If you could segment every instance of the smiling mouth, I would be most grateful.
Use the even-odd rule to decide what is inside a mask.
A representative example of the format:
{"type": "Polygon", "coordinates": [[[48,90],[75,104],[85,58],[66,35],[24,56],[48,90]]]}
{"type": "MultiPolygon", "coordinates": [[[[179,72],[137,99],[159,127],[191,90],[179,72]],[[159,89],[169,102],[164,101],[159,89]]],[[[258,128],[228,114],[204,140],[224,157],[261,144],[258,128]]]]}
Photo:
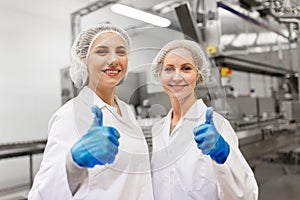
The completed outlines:
{"type": "Polygon", "coordinates": [[[168,84],[169,87],[179,88],[182,87],[182,88],[188,86],[188,84],[180,85],[172,85],[168,84]]]}
{"type": "Polygon", "coordinates": [[[103,70],[99,70],[102,72],[108,75],[115,75],[119,74],[122,70],[114,69],[107,69],[103,70]]]}

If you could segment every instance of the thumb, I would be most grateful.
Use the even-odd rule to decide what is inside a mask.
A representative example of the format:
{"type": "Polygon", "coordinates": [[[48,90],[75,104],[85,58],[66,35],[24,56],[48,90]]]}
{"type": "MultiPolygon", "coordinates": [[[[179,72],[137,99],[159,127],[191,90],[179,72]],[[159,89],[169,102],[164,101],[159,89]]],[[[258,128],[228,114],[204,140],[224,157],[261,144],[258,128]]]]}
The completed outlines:
{"type": "Polygon", "coordinates": [[[213,122],[213,108],[212,107],[208,107],[206,113],[206,119],[205,124],[212,124],[213,122]]]}
{"type": "Polygon", "coordinates": [[[92,112],[93,112],[95,116],[94,117],[93,126],[101,126],[103,125],[102,121],[103,123],[103,117],[102,110],[97,106],[95,104],[92,108],[92,112]]]}

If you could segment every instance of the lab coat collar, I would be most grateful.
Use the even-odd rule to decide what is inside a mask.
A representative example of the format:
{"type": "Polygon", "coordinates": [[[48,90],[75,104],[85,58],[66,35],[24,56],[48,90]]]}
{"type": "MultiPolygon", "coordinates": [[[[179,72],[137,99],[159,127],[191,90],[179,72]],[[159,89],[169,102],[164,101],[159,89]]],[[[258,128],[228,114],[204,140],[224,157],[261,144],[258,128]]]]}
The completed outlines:
{"type": "Polygon", "coordinates": [[[78,95],[90,108],[95,105],[96,105],[101,109],[105,108],[120,122],[127,127],[131,129],[132,125],[131,123],[128,123],[128,120],[129,114],[122,102],[117,96],[114,96],[115,99],[121,111],[123,117],[120,116],[117,111],[117,108],[109,105],[104,102],[93,90],[86,86],[80,91],[80,94],[78,95]]]}
{"type": "Polygon", "coordinates": [[[202,99],[198,99],[191,107],[187,112],[183,118],[186,119],[200,119],[200,118],[203,114],[204,113],[206,112],[207,108],[207,107],[204,103],[202,99]]]}
{"type": "MultiPolygon", "coordinates": [[[[110,110],[114,110],[116,113],[117,108],[115,108],[105,103],[92,89],[87,86],[86,86],[80,91],[83,101],[89,105],[97,105],[101,110],[103,107],[107,107],[110,110]]],[[[118,104],[120,105],[119,99],[116,96],[114,97],[118,104]]]]}
{"type": "Polygon", "coordinates": [[[102,100],[102,99],[98,97],[94,91],[87,86],[86,86],[80,91],[80,95],[79,95],[86,104],[91,105],[97,105],[100,109],[104,107],[106,105],[102,100]]]}
{"type": "MultiPolygon", "coordinates": [[[[185,120],[199,120],[201,117],[206,111],[207,107],[204,103],[202,99],[198,99],[190,108],[180,121],[178,123],[172,132],[174,133],[178,130],[177,129],[181,127],[185,120]]],[[[160,122],[163,126],[164,132],[164,139],[167,145],[169,142],[169,136],[171,119],[172,113],[172,109],[171,109],[168,114],[164,119],[164,120],[160,122]]],[[[172,133],[172,137],[174,136],[172,133]]]]}
{"type": "MultiPolygon", "coordinates": [[[[203,114],[204,113],[206,112],[207,107],[204,103],[202,99],[198,99],[190,108],[184,116],[183,119],[199,119],[203,114]]],[[[171,119],[172,111],[172,109],[171,109],[166,117],[166,119],[171,119]]]]}

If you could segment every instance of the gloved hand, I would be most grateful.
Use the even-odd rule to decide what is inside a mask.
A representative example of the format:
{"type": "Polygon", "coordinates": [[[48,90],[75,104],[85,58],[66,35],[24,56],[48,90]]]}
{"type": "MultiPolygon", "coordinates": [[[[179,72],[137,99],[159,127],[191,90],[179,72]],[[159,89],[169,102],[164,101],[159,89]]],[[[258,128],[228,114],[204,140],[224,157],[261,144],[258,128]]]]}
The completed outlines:
{"type": "Polygon", "coordinates": [[[203,154],[208,155],[219,164],[223,164],[226,160],[229,154],[230,148],[228,144],[224,139],[219,133],[215,127],[213,120],[213,108],[209,107],[206,112],[206,120],[204,124],[201,124],[194,128],[194,138],[197,143],[198,149],[202,150],[203,154]]]}
{"type": "Polygon", "coordinates": [[[101,110],[98,106],[93,106],[92,111],[95,115],[93,123],[90,128],[84,136],[79,140],[75,143],[71,149],[71,154],[73,159],[79,166],[91,168],[98,164],[103,165],[107,163],[113,163],[115,157],[118,152],[118,148],[119,144],[118,140],[120,136],[117,130],[113,127],[107,126],[103,126],[102,121],[103,115],[101,110]]]}

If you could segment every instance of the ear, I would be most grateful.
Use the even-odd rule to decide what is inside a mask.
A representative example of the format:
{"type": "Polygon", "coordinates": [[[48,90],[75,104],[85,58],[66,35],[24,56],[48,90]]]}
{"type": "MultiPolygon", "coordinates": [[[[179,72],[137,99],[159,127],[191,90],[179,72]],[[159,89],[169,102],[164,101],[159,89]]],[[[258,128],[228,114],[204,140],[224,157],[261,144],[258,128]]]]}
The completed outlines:
{"type": "MultiPolygon", "coordinates": [[[[88,85],[89,83],[89,69],[87,65],[86,67],[88,75],[86,80],[84,84],[84,85],[88,85]]],[[[80,57],[81,62],[85,65],[86,65],[86,57],[82,57],[81,59],[80,57]]]]}
{"type": "Polygon", "coordinates": [[[81,62],[86,63],[86,57],[82,57],[80,58],[81,62]]]}
{"type": "Polygon", "coordinates": [[[197,82],[198,84],[203,82],[203,78],[202,75],[198,74],[197,73],[198,79],[197,77],[197,82]]]}

